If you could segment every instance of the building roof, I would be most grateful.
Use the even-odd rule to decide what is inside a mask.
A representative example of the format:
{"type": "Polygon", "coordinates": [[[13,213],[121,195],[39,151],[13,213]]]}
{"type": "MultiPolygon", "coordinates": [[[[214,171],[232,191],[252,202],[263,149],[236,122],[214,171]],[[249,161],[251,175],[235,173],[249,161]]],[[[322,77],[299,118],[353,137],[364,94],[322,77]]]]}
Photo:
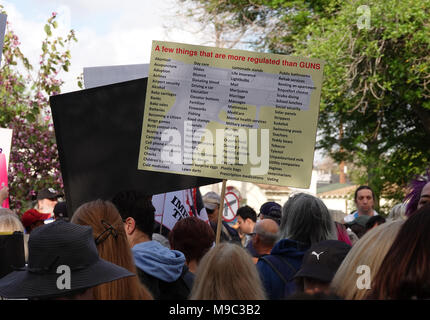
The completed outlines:
{"type": "Polygon", "coordinates": [[[291,192],[291,190],[289,187],[283,186],[272,185],[262,184],[254,183],[263,190],[268,191],[288,192],[291,192]]]}
{"type": "Polygon", "coordinates": [[[320,198],[347,198],[352,194],[353,194],[356,189],[358,186],[357,185],[349,184],[333,183],[335,184],[330,184],[317,188],[317,196],[320,198]]]}

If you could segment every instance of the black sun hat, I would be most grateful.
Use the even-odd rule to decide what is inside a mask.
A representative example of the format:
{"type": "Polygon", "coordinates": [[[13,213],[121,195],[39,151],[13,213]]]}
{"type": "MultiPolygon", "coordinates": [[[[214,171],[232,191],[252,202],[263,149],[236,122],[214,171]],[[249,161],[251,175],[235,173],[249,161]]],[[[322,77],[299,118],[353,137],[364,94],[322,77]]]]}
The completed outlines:
{"type": "Polygon", "coordinates": [[[341,241],[335,240],[325,240],[311,246],[304,255],[302,265],[299,271],[295,274],[294,278],[302,277],[311,278],[324,282],[331,282],[337,270],[351,248],[351,246],[341,241]]]}
{"type": "Polygon", "coordinates": [[[135,275],[124,268],[100,259],[93,236],[92,228],[88,226],[83,226],[59,220],[35,229],[30,235],[28,246],[29,250],[28,267],[15,271],[0,279],[0,296],[11,299],[18,298],[47,298],[64,296],[71,292],[96,286],[100,284],[135,275]],[[70,288],[60,289],[57,283],[62,274],[60,266],[66,266],[70,268],[70,288]]]}

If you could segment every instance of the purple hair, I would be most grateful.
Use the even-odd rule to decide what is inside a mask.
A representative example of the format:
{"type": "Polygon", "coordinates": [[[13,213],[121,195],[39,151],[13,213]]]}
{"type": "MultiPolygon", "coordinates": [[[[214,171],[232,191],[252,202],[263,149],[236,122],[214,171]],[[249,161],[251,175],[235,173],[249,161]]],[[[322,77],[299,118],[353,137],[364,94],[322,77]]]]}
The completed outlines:
{"type": "Polygon", "coordinates": [[[405,215],[409,218],[417,209],[422,190],[426,184],[430,182],[430,169],[429,167],[424,175],[417,175],[415,179],[412,180],[409,186],[411,190],[411,192],[405,197],[404,201],[407,202],[406,210],[405,215]]]}

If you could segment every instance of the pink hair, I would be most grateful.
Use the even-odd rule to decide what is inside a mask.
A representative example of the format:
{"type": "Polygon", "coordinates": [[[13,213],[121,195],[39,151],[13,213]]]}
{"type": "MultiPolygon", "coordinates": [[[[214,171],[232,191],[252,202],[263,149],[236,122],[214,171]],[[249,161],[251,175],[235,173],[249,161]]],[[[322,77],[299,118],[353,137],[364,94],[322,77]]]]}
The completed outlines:
{"type": "Polygon", "coordinates": [[[337,233],[338,240],[343,242],[347,244],[352,246],[349,236],[344,225],[338,222],[335,222],[337,233]]]}

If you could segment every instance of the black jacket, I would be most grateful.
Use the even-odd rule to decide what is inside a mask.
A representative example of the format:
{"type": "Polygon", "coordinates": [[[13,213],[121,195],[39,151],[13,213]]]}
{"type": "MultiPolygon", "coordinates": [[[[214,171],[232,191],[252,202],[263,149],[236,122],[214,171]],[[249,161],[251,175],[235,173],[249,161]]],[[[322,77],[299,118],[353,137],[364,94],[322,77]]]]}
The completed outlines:
{"type": "Polygon", "coordinates": [[[146,273],[137,267],[137,274],[141,283],[143,283],[152,294],[155,300],[187,300],[189,296],[191,291],[194,278],[194,274],[189,271],[187,266],[184,265],[182,273],[180,277],[176,281],[172,282],[167,282],[159,279],[146,273]]]}

